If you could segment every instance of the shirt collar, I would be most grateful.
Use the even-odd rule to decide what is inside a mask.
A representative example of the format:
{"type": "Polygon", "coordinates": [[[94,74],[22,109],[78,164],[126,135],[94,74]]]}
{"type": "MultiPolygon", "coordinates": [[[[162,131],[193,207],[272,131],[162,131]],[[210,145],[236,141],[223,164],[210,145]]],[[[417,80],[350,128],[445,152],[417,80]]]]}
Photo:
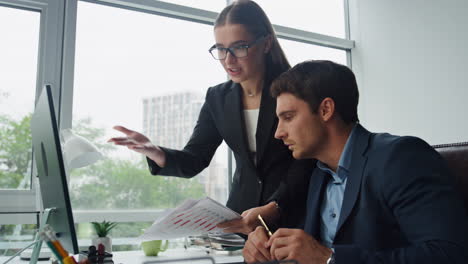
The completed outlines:
{"type": "Polygon", "coordinates": [[[356,130],[357,124],[355,124],[347,140],[339,159],[338,168],[336,173],[331,170],[326,164],[321,162],[322,161],[317,161],[317,167],[323,171],[330,173],[334,179],[335,183],[340,183],[345,180],[348,172],[351,165],[352,152],[356,139],[356,130]],[[343,169],[345,173],[340,173],[343,169]]]}

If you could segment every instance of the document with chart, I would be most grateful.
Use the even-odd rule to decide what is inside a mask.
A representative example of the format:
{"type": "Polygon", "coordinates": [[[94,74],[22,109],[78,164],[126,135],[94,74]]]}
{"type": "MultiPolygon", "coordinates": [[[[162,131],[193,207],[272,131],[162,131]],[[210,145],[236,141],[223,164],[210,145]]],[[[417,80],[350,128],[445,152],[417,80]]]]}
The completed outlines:
{"type": "Polygon", "coordinates": [[[169,239],[184,237],[189,236],[194,236],[208,234],[224,234],[221,229],[217,228],[216,225],[224,221],[242,218],[239,214],[210,198],[208,197],[198,200],[190,199],[186,200],[179,206],[166,212],[153,223],[138,239],[144,241],[150,240],[169,239]]]}

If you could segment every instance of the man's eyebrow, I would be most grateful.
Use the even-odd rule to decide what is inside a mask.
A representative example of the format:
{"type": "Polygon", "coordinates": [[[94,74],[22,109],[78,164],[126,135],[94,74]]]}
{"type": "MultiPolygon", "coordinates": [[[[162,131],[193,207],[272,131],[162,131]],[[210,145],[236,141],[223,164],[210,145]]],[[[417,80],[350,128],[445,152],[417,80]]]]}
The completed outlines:
{"type": "Polygon", "coordinates": [[[294,113],[297,111],[293,110],[285,110],[287,111],[283,111],[276,115],[279,117],[281,117],[288,114],[294,113]]]}

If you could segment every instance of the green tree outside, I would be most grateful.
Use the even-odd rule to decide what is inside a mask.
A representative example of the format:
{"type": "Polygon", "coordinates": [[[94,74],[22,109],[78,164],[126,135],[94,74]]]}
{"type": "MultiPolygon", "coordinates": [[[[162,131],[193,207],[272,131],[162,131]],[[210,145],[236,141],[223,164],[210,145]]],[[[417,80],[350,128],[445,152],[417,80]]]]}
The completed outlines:
{"type": "MultiPolygon", "coordinates": [[[[171,208],[176,206],[186,199],[191,198],[200,198],[205,195],[204,186],[195,179],[186,179],[170,177],[156,176],[150,174],[147,166],[146,159],[142,157],[141,161],[135,161],[119,159],[113,159],[105,158],[93,165],[78,169],[72,170],[71,175],[72,183],[79,183],[74,185],[70,189],[71,198],[74,209],[84,209],[88,208],[103,209],[131,209],[154,208],[171,208]]],[[[116,146],[106,143],[104,129],[94,127],[90,118],[81,119],[75,124],[73,129],[75,133],[84,137],[95,144],[103,153],[106,156],[117,149],[116,146]]]]}
{"type": "Polygon", "coordinates": [[[5,115],[0,115],[0,189],[28,189],[30,185],[30,181],[27,180],[31,165],[32,151],[32,144],[30,127],[31,113],[18,121],[12,119],[5,115]],[[23,186],[19,186],[23,180],[23,186]]]}
{"type": "MultiPolygon", "coordinates": [[[[147,168],[146,160],[142,158],[139,162],[117,159],[105,159],[94,165],[72,171],[71,174],[72,182],[76,182],[70,192],[74,208],[97,208],[101,209],[120,208],[124,209],[147,208],[167,208],[176,206],[186,199],[203,197],[205,192],[202,184],[195,179],[185,179],[169,177],[155,176],[151,175],[147,168]]],[[[32,145],[30,125],[31,113],[18,121],[13,120],[5,116],[0,116],[0,188],[7,189],[17,189],[22,179],[29,176],[32,153],[32,145]]],[[[104,143],[104,129],[93,127],[91,118],[78,120],[73,131],[94,143],[105,155],[117,149],[114,145],[104,143]]]]}
{"type": "MultiPolygon", "coordinates": [[[[205,196],[204,186],[195,179],[185,179],[172,177],[154,176],[150,174],[144,157],[138,162],[127,160],[106,158],[91,166],[74,170],[70,174],[72,184],[69,189],[73,209],[140,209],[149,208],[156,209],[171,208],[178,205],[184,200],[190,198],[200,198],[205,196]]],[[[20,184],[25,177],[30,177],[30,172],[32,153],[32,143],[30,127],[31,113],[18,121],[13,120],[4,115],[0,115],[0,189],[17,189],[20,184]]],[[[95,144],[105,155],[117,150],[115,146],[105,143],[104,129],[94,127],[91,118],[78,120],[74,126],[74,132],[86,138],[95,144]]],[[[141,234],[141,229],[147,227],[150,223],[129,223],[115,229],[113,235],[115,237],[141,234]]],[[[0,232],[2,236],[10,234],[13,229],[13,225],[0,227],[0,232]]],[[[28,183],[24,188],[30,188],[28,183]]]]}
{"type": "Polygon", "coordinates": [[[106,159],[95,165],[76,170],[72,173],[72,177],[84,181],[78,188],[71,188],[71,198],[75,209],[97,208],[100,209],[118,209],[167,208],[175,207],[187,198],[198,198],[203,197],[204,193],[203,185],[197,182],[196,179],[185,179],[168,177],[154,176],[150,174],[145,161],[137,163],[125,160],[114,160],[106,159]]]}

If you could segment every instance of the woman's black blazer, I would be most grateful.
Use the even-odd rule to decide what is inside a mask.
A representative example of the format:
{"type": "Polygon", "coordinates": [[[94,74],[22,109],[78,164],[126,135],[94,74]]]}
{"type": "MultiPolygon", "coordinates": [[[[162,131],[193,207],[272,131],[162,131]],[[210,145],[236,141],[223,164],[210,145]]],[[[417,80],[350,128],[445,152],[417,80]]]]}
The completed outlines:
{"type": "Polygon", "coordinates": [[[239,84],[229,81],[208,89],[199,117],[190,140],[182,150],[162,148],[166,155],[166,166],[162,169],[154,162],[148,158],[148,163],[152,174],[189,178],[195,176],[208,166],[218,146],[224,140],[233,151],[236,163],[236,167],[227,204],[228,207],[240,213],[250,208],[263,205],[273,200],[277,201],[284,212],[294,209],[294,213],[288,212],[289,222],[294,222],[303,216],[309,178],[315,163],[310,160],[296,161],[292,157],[291,153],[281,140],[275,139],[274,135],[278,121],[276,114],[276,99],[270,96],[269,85],[265,85],[262,95],[256,134],[257,154],[257,165],[255,165],[248,148],[243,111],[241,88],[239,84]]]}

